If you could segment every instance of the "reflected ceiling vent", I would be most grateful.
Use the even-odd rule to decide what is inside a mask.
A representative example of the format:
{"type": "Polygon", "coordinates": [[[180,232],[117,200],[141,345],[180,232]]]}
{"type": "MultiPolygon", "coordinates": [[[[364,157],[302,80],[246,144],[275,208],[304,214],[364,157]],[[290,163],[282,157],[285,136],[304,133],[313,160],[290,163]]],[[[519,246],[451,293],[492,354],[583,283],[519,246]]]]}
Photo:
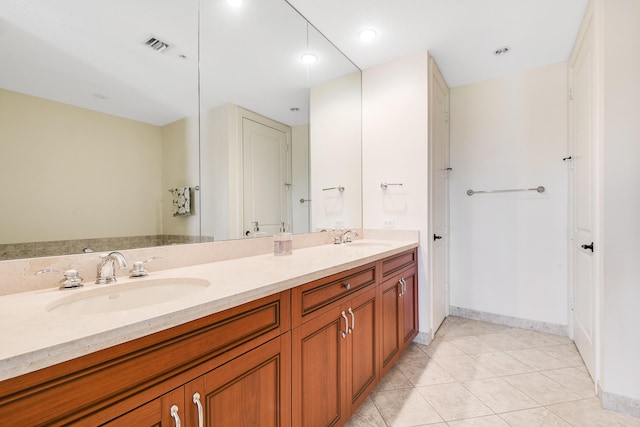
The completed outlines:
{"type": "Polygon", "coordinates": [[[167,48],[171,46],[167,43],[162,41],[155,37],[151,36],[148,40],[146,40],[144,44],[148,46],[154,50],[158,52],[161,52],[167,49],[167,48]]]}

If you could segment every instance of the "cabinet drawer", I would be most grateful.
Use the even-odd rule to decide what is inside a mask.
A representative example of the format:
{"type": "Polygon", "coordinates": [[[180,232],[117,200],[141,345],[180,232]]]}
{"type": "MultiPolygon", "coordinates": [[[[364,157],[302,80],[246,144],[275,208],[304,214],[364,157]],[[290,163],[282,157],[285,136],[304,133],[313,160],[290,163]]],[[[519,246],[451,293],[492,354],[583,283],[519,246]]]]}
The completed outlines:
{"type": "Polygon", "coordinates": [[[308,315],[339,300],[344,297],[365,288],[372,286],[376,283],[376,267],[374,263],[369,265],[325,278],[317,280],[293,289],[292,298],[292,310],[294,322],[299,321],[308,315]]]}
{"type": "Polygon", "coordinates": [[[382,274],[384,278],[401,270],[405,268],[413,266],[416,263],[417,253],[415,249],[388,258],[382,261],[382,274]]]}

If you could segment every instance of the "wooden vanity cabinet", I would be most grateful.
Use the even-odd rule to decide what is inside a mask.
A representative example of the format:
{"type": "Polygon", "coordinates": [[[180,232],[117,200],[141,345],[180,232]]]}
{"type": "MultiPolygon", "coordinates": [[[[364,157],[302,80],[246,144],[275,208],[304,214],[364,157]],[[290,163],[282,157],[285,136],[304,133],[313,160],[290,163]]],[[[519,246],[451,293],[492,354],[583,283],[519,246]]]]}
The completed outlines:
{"type": "Polygon", "coordinates": [[[381,321],[380,332],[381,351],[380,366],[381,375],[385,374],[390,369],[406,348],[411,343],[418,333],[418,297],[417,264],[416,260],[417,252],[413,250],[381,261],[381,267],[383,280],[379,288],[380,310],[381,321]]]}
{"type": "MultiPolygon", "coordinates": [[[[17,426],[36,425],[82,425],[94,427],[115,419],[137,408],[140,412],[127,416],[138,417],[149,412],[149,407],[157,406],[156,400],[160,398],[161,408],[167,394],[182,387],[186,384],[286,333],[290,328],[290,291],[276,294],[159,332],[34,372],[4,381],[0,385],[0,417],[5,425],[17,426]]],[[[161,411],[161,425],[166,422],[166,411],[161,411]]],[[[291,367],[282,365],[282,370],[287,371],[291,367]]]]}
{"type": "Polygon", "coordinates": [[[293,325],[299,325],[292,330],[292,366],[293,426],[342,426],[379,381],[378,358],[378,312],[375,263],[345,274],[340,274],[295,288],[292,295],[293,325]],[[336,297],[340,292],[344,295],[336,297]]]}
{"type": "Polygon", "coordinates": [[[292,289],[34,372],[0,382],[0,419],[8,426],[45,425],[49,426],[174,427],[179,416],[181,427],[212,426],[320,427],[343,426],[418,333],[418,311],[417,250],[412,250],[305,284],[292,289]],[[198,418],[201,406],[202,424],[198,418]]]}

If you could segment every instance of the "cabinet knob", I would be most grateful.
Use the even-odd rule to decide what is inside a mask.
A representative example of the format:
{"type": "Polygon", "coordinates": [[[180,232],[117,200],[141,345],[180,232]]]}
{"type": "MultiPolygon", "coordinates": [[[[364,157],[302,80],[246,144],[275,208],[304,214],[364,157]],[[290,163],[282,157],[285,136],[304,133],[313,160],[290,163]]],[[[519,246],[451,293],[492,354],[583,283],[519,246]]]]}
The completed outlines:
{"type": "Polygon", "coordinates": [[[349,290],[351,287],[350,283],[344,283],[343,286],[346,290],[349,290]]]}

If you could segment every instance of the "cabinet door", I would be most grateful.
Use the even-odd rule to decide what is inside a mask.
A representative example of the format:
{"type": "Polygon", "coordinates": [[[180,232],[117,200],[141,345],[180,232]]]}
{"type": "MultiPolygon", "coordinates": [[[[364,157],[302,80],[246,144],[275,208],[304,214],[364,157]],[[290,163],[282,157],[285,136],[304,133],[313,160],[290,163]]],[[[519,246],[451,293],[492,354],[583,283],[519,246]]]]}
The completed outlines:
{"type": "Polygon", "coordinates": [[[194,394],[199,393],[202,407],[203,426],[211,427],[246,426],[291,427],[291,388],[290,363],[291,347],[290,334],[286,333],[241,356],[240,356],[186,385],[186,403],[189,408],[188,426],[198,426],[198,406],[194,401],[194,394]]]}
{"type": "Polygon", "coordinates": [[[402,306],[401,303],[401,284],[399,281],[399,276],[395,276],[382,283],[380,300],[381,312],[381,375],[383,375],[389,370],[400,354],[402,344],[400,320],[402,306]]]}
{"type": "Polygon", "coordinates": [[[402,299],[402,317],[401,321],[402,331],[403,348],[409,345],[417,335],[418,331],[418,283],[417,279],[416,268],[413,268],[401,274],[401,278],[404,279],[405,284],[403,288],[402,299]]]}
{"type": "Polygon", "coordinates": [[[102,425],[105,427],[129,427],[133,426],[140,427],[173,427],[178,425],[178,417],[180,420],[180,424],[184,426],[185,415],[184,400],[184,389],[181,387],[169,393],[127,413],[110,422],[102,425]]]}
{"type": "Polygon", "coordinates": [[[292,338],[293,344],[292,352],[293,404],[292,420],[295,427],[322,427],[339,425],[346,420],[347,397],[345,372],[348,322],[346,316],[342,317],[343,307],[335,307],[294,329],[292,338]]]}
{"type": "Polygon", "coordinates": [[[348,342],[348,369],[347,378],[350,401],[349,415],[362,402],[378,382],[378,364],[377,359],[378,337],[376,293],[375,288],[352,300],[348,303],[347,312],[350,323],[350,332],[347,338],[348,342]]]}

